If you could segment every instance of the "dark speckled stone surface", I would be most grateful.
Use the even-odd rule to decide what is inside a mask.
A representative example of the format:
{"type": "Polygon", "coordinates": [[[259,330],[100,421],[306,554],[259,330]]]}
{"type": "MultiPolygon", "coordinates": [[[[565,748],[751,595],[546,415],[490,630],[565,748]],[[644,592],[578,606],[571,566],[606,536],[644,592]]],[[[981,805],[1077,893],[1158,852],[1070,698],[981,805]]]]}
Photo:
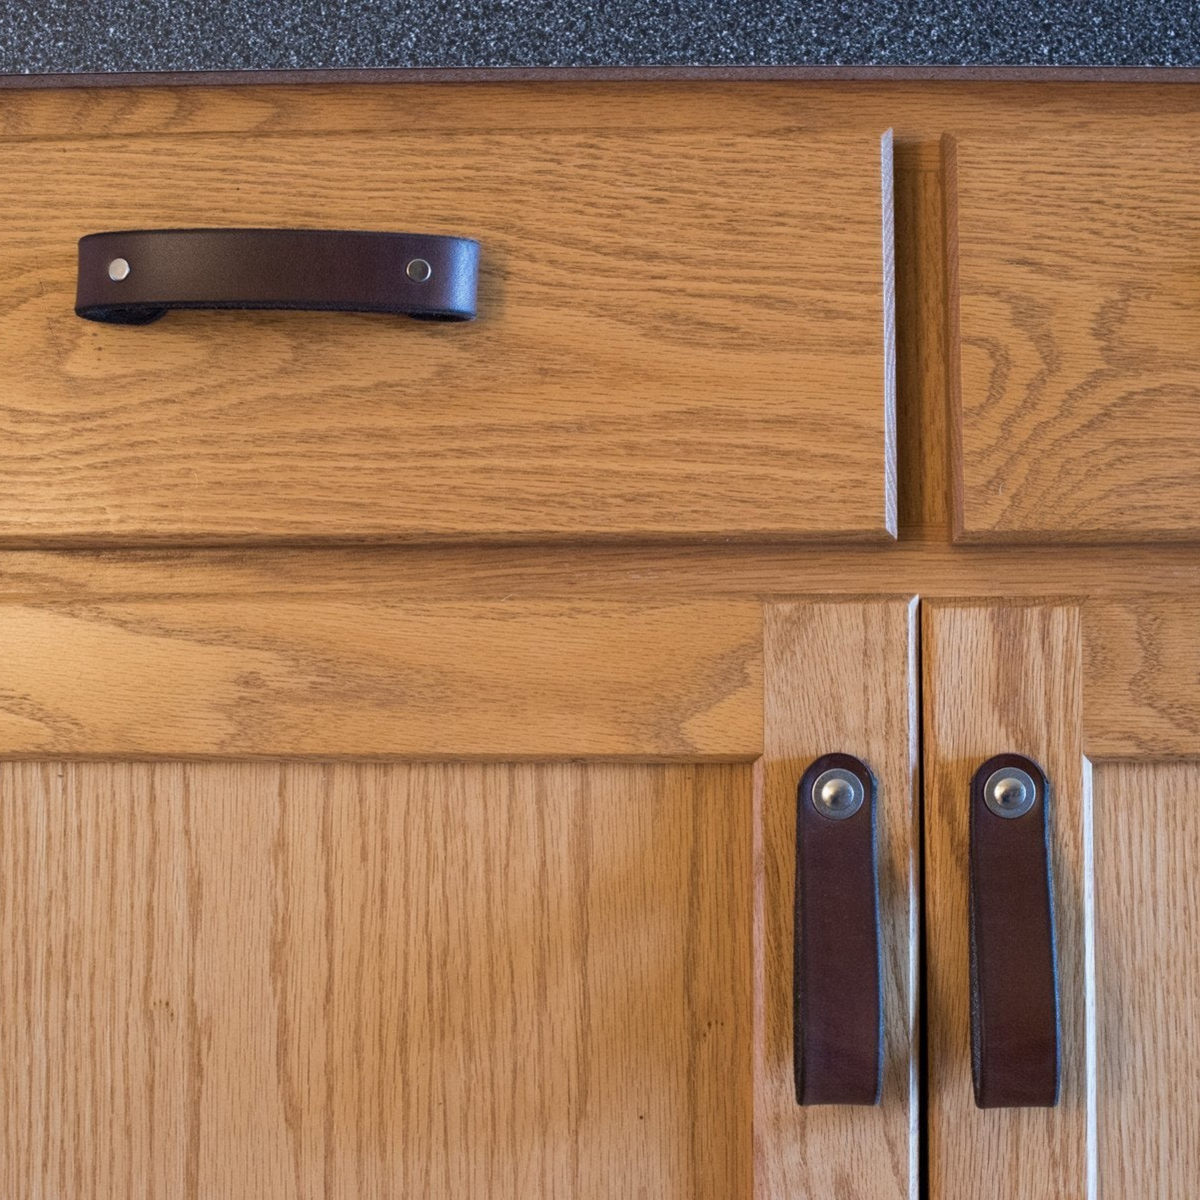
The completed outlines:
{"type": "Polygon", "coordinates": [[[713,66],[791,65],[864,66],[1032,65],[1137,67],[1200,65],[1200,4],[1195,0],[1054,0],[1047,2],[940,0],[904,3],[897,0],[724,0],[613,0],[607,3],[572,0],[487,0],[473,4],[436,0],[323,0],[0,0],[0,74],[318,68],[680,65],[713,66]]]}

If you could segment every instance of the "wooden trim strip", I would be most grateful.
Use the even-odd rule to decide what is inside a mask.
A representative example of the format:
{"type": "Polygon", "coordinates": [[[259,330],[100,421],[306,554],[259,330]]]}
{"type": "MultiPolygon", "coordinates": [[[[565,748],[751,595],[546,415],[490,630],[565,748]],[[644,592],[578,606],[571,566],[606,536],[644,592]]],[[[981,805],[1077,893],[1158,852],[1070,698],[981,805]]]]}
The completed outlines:
{"type": "Polygon", "coordinates": [[[982,602],[949,602],[922,605],[926,1000],[928,1048],[928,1161],[930,1194],[988,1200],[1052,1200],[1095,1195],[1088,1142],[1094,1066],[1086,1030],[1093,982],[1086,972],[1085,943],[1091,921],[1089,863],[1085,843],[1090,797],[1081,740],[1081,620],[1075,604],[1016,605],[982,602]],[[985,760],[1001,752],[1032,757],[1051,781],[1050,833],[1061,1010],[1062,1077],[1059,1108],[977,1109],[971,1079],[968,889],[969,796],[972,775],[985,760]],[[1002,1161],[1012,1170],[995,1170],[1002,1161]]]}
{"type": "Polygon", "coordinates": [[[915,791],[918,774],[918,743],[916,601],[908,597],[829,597],[767,603],[764,613],[764,751],[756,794],[755,843],[755,1196],[830,1196],[845,1192],[846,1163],[857,1163],[855,1194],[882,1200],[914,1200],[919,1194],[918,997],[920,972],[917,921],[920,888],[915,791]],[[831,751],[855,755],[870,767],[878,784],[876,808],[884,1033],[884,1075],[879,1107],[797,1106],[793,1074],[793,920],[795,896],[797,784],[812,760],[831,751]]]}
{"type": "Polygon", "coordinates": [[[556,82],[745,81],[1064,82],[1097,83],[1194,83],[1200,81],[1200,67],[1022,66],[936,66],[792,65],[770,66],[451,67],[143,72],[92,72],[32,74],[0,74],[0,89],[29,90],[33,89],[285,85],[556,82]]]}
{"type": "Polygon", "coordinates": [[[762,743],[762,607],[755,601],[639,605],[560,603],[398,603],[378,598],[336,601],[318,598],[264,597],[254,600],[209,599],[0,606],[0,757],[168,758],[566,759],[578,757],[662,761],[749,761],[759,756],[762,743]]]}

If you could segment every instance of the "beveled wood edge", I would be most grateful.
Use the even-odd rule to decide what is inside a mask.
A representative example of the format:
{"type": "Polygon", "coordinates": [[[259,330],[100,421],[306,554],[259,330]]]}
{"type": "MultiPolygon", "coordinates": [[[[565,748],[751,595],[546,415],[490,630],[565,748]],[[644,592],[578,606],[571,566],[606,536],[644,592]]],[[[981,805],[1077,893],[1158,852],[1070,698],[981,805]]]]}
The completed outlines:
{"type": "Polygon", "coordinates": [[[16,90],[70,88],[368,84],[507,82],[792,81],[825,81],[1169,83],[1200,83],[1200,67],[988,65],[904,66],[835,65],[731,66],[648,65],[642,66],[564,67],[500,66],[496,67],[451,67],[264,69],[213,71],[33,73],[0,73],[0,89],[16,90]]]}
{"type": "Polygon", "coordinates": [[[895,207],[894,162],[894,130],[889,128],[880,137],[881,170],[881,206],[882,226],[881,235],[883,331],[884,413],[884,525],[893,540],[899,536],[898,465],[898,408],[897,385],[895,207]]]}

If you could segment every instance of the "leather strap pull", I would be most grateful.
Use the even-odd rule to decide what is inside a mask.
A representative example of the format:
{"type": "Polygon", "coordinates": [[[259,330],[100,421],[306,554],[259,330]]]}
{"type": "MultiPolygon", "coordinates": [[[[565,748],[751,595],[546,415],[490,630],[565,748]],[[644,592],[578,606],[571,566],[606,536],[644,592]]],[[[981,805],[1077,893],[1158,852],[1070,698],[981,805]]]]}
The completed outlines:
{"type": "Polygon", "coordinates": [[[135,325],[150,324],[172,309],[268,309],[392,313],[428,320],[461,321],[475,317],[479,243],[465,238],[400,233],[271,229],[183,229],[97,233],[80,238],[76,308],[78,316],[101,322],[135,325]]]}
{"type": "Polygon", "coordinates": [[[1035,762],[1018,754],[1002,754],[988,760],[976,771],[970,788],[970,937],[972,1072],[977,1107],[1052,1107],[1058,1102],[1060,1074],[1060,1036],[1051,868],[1048,835],[1049,781],[1035,762]]]}
{"type": "Polygon", "coordinates": [[[794,931],[794,1067],[798,1104],[877,1105],[880,1101],[883,1067],[883,1031],[876,844],[876,784],[864,762],[848,754],[828,754],[814,761],[800,780],[797,797],[796,907],[794,931]]]}

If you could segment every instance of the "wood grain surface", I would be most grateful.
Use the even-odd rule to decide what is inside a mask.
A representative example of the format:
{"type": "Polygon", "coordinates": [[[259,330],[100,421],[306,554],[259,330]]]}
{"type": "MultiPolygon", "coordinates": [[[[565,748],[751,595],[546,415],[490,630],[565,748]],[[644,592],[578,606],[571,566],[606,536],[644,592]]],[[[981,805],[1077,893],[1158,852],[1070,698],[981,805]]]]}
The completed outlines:
{"type": "Polygon", "coordinates": [[[1200,1076],[1193,1067],[1200,1055],[1200,957],[1193,918],[1200,909],[1200,775],[1196,764],[1146,762],[1098,765],[1095,774],[1096,984],[1097,996],[1099,1182],[1103,1196],[1185,1200],[1193,1194],[1200,1171],[1200,1076]]]}
{"type": "Polygon", "coordinates": [[[627,1196],[723,1200],[749,1194],[751,1163],[751,767],[44,763],[0,766],[0,1052],[6,1065],[0,1117],[0,1191],[29,1200],[189,1200],[260,1196],[280,1200],[379,1200],[430,1195],[452,1200],[627,1196]]]}
{"type": "MultiPolygon", "coordinates": [[[[3,145],[7,185],[0,206],[0,542],[15,545],[706,537],[886,538],[895,532],[891,138],[870,122],[852,135],[798,130],[804,116],[791,89],[779,84],[752,108],[725,109],[713,92],[678,90],[660,117],[661,92],[646,93],[632,123],[615,130],[595,121],[590,95],[565,89],[548,98],[529,86],[491,92],[472,121],[451,107],[440,122],[419,95],[392,93],[398,109],[424,108],[423,119],[373,130],[333,92],[334,117],[316,115],[305,129],[125,131],[123,123],[42,139],[20,134],[3,145]],[[197,226],[400,229],[475,237],[483,245],[478,322],[456,325],[421,323],[376,314],[176,312],[150,329],[97,325],[73,316],[77,238],[104,229],[197,226]]],[[[211,91],[193,100],[223,112],[231,98],[211,91]]]]}
{"type": "Polygon", "coordinates": [[[959,528],[969,540],[1195,540],[1200,534],[1200,358],[1194,353],[1200,234],[1200,173],[1195,164],[1200,144],[1193,115],[1167,109],[1146,122],[1112,120],[1099,136],[1087,125],[1016,138],[999,125],[989,136],[975,133],[947,140],[948,223],[958,294],[949,301],[962,363],[951,375],[959,437],[959,528]]]}
{"type": "Polygon", "coordinates": [[[762,750],[761,606],[743,601],[657,606],[541,603],[463,604],[330,603],[300,596],[239,601],[177,601],[69,606],[0,605],[0,754],[9,756],[172,757],[493,758],[754,759],[762,750]]]}
{"type": "Polygon", "coordinates": [[[1200,759],[1200,599],[1194,593],[1177,596],[1137,596],[1088,601],[1084,610],[1084,750],[1093,761],[1200,759]]]}
{"type": "Polygon", "coordinates": [[[926,1131],[930,1200],[1014,1200],[1094,1200],[1094,1162],[1089,1145],[1095,1100],[1092,1046],[1087,1034],[1091,983],[1086,970],[1085,941],[1090,923],[1089,782],[1081,746],[1081,634],[1077,607],[976,603],[926,605],[923,616],[925,920],[928,1091],[926,1131]],[[1059,1107],[1051,1109],[976,1109],[971,1083],[968,904],[970,778],[983,761],[1002,751],[1026,754],[1041,765],[1051,783],[1050,831],[1061,1013],[1061,1089],[1059,1107]]]}
{"type": "Polygon", "coordinates": [[[919,1181],[919,992],[918,913],[920,881],[915,798],[918,764],[916,605],[908,598],[829,599],[767,605],[764,626],[764,742],[756,832],[755,1195],[762,1200],[796,1196],[835,1196],[842,1200],[917,1200],[919,1181]],[[878,1108],[846,1106],[797,1107],[794,1088],[792,987],[797,783],[813,759],[830,752],[854,753],[870,766],[878,784],[877,825],[885,1051],[882,1103],[878,1108]]]}

